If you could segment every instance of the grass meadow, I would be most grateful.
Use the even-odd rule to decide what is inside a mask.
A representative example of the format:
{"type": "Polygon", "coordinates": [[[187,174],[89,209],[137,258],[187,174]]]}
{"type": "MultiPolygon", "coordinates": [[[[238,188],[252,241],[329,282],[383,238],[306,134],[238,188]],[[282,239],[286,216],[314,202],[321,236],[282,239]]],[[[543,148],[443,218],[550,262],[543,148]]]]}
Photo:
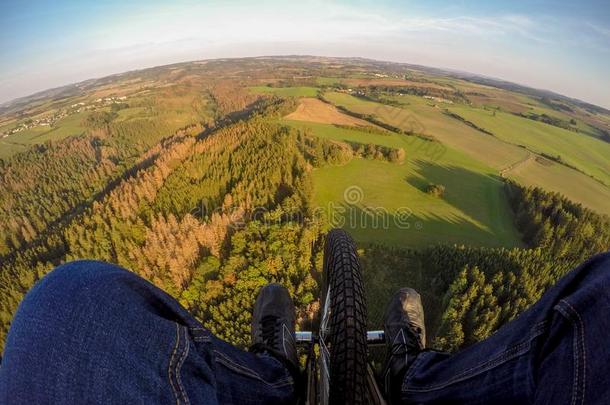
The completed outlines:
{"type": "Polygon", "coordinates": [[[414,96],[395,96],[391,100],[400,104],[400,108],[365,100],[344,93],[330,92],[324,95],[332,103],[362,114],[370,114],[387,123],[407,130],[413,128],[424,134],[432,136],[448,147],[462,152],[481,163],[500,172],[520,162],[505,175],[527,185],[539,186],[548,190],[562,193],[569,198],[601,213],[610,214],[609,194],[610,188],[585,174],[560,164],[536,156],[535,152],[561,156],[563,160],[605,182],[610,185],[610,145],[586,134],[573,132],[499,111],[494,116],[492,111],[460,105],[437,105],[423,98],[414,96]],[[495,136],[488,135],[442,112],[446,107],[476,125],[492,132],[495,136]]]}
{"type": "Polygon", "coordinates": [[[318,92],[318,88],[314,87],[300,86],[302,87],[280,87],[258,86],[249,87],[250,91],[256,93],[269,94],[273,94],[284,97],[316,97],[318,92]]]}
{"type": "Polygon", "coordinates": [[[610,215],[610,187],[605,186],[593,179],[579,172],[557,163],[542,159],[531,159],[510,172],[507,176],[525,185],[541,187],[549,191],[559,192],[571,200],[578,202],[591,209],[603,214],[610,215]]]}
{"type": "Polygon", "coordinates": [[[540,122],[524,118],[500,111],[493,113],[489,111],[463,106],[458,106],[449,108],[470,122],[491,132],[500,139],[510,143],[523,145],[534,152],[547,154],[553,156],[560,156],[563,161],[596,178],[601,180],[606,184],[610,184],[610,143],[604,142],[595,138],[540,122]]]}
{"type": "Polygon", "coordinates": [[[36,127],[18,132],[0,140],[0,159],[5,159],[17,153],[25,151],[31,146],[35,144],[41,144],[50,140],[59,140],[67,137],[84,133],[84,129],[81,124],[87,113],[84,112],[71,115],[58,120],[53,127],[45,126],[36,127]]]}
{"type": "Polygon", "coordinates": [[[512,215],[505,196],[502,182],[492,169],[474,160],[462,152],[449,148],[431,156],[429,144],[439,144],[410,136],[392,133],[387,135],[375,134],[323,124],[283,121],[289,125],[301,128],[310,128],[314,135],[332,140],[374,144],[405,149],[406,161],[402,164],[357,158],[342,166],[330,166],[314,169],[314,200],[319,209],[337,225],[343,225],[359,243],[380,243],[388,245],[417,248],[439,243],[462,243],[477,246],[521,246],[520,238],[512,223],[512,215]],[[431,196],[424,191],[430,183],[443,184],[446,189],[443,198],[431,196]],[[387,210],[386,214],[377,209],[387,210]]]}

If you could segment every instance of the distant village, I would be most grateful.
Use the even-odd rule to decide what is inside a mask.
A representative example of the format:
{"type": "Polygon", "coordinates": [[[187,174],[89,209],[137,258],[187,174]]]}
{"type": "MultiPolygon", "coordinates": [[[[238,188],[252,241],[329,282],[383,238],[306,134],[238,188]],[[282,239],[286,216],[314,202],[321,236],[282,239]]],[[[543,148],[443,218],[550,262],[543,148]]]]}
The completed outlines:
{"type": "MultiPolygon", "coordinates": [[[[353,95],[358,96],[366,96],[367,94],[364,88],[355,88],[357,89],[349,88],[337,88],[336,91],[353,95]]],[[[429,95],[420,96],[426,99],[440,103],[453,104],[453,101],[440,97],[433,96],[429,95]]],[[[384,78],[407,79],[407,77],[403,75],[391,75],[376,73],[372,76],[380,78],[384,78]]],[[[398,90],[398,92],[394,93],[398,96],[405,96],[409,94],[398,90]]]]}
{"type": "Polygon", "coordinates": [[[82,102],[76,103],[66,108],[57,110],[56,112],[51,115],[42,118],[32,119],[27,119],[20,123],[12,129],[5,131],[0,134],[1,138],[5,138],[16,133],[26,130],[44,126],[51,127],[59,120],[73,114],[94,110],[127,100],[127,96],[123,96],[119,97],[111,97],[99,98],[90,103],[82,102]]]}

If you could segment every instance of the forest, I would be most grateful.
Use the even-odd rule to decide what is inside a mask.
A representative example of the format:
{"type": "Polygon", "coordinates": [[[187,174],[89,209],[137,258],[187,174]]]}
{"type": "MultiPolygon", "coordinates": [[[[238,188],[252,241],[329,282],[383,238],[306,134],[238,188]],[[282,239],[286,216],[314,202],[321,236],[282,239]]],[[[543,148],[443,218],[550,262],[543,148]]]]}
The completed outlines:
{"type": "MultiPolygon", "coordinates": [[[[326,166],[343,166],[357,158],[401,166],[411,158],[406,148],[321,138],[311,129],[284,125],[279,119],[297,108],[297,98],[249,92],[239,80],[215,80],[185,72],[173,86],[146,87],[154,95],[132,99],[120,108],[91,112],[83,122],[86,133],[40,144],[0,162],[0,342],[2,346],[18,304],[33,284],[56,266],[67,261],[85,258],[114,262],[138,274],[171,294],[216,335],[242,347],[249,345],[250,309],[258,288],[271,281],[287,286],[297,306],[299,327],[312,327],[317,317],[324,235],[332,227],[325,218],[315,216],[313,171],[326,166]],[[170,105],[174,115],[163,113],[170,105]]],[[[407,283],[423,293],[432,346],[452,352],[483,339],[531,305],[564,274],[589,257],[610,248],[610,219],[558,194],[502,178],[516,227],[522,236],[523,247],[499,248],[438,244],[418,250],[374,244],[359,246],[368,292],[372,327],[378,327],[386,296],[398,287],[407,283]]],[[[339,108],[342,112],[367,120],[373,126],[360,128],[364,135],[387,137],[388,131],[406,137],[411,135],[379,119],[339,108]]],[[[430,95],[461,100],[464,94],[413,88],[377,87],[378,91],[404,92],[414,96],[430,95]]],[[[447,184],[428,182],[423,191],[441,202],[448,193],[447,184]]]]}
{"type": "Polygon", "coordinates": [[[456,350],[485,338],[537,301],[545,291],[556,283],[558,279],[593,255],[607,250],[610,245],[610,220],[578,205],[555,193],[548,193],[539,188],[525,188],[507,181],[506,186],[515,215],[516,222],[528,246],[524,249],[481,249],[461,247],[440,247],[423,252],[423,260],[437,269],[435,278],[432,282],[437,297],[443,297],[439,304],[442,311],[435,346],[447,350],[456,350]]]}

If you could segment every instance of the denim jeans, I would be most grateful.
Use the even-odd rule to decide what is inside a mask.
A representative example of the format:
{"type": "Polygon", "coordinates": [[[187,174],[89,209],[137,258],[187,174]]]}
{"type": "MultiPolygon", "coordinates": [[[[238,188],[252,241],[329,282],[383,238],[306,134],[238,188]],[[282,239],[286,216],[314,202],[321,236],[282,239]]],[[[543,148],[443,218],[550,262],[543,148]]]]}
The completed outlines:
{"type": "Polygon", "coordinates": [[[540,300],[514,320],[506,324],[490,337],[453,355],[431,351],[421,352],[407,371],[402,386],[402,398],[404,403],[425,404],[610,404],[610,253],[594,257],[566,275],[543,295],[540,300]]]}
{"type": "MultiPolygon", "coordinates": [[[[294,403],[294,380],[281,362],[268,355],[244,352],[214,337],[171,297],[141,278],[119,267],[95,261],[80,261],[60,266],[35,285],[19,307],[8,336],[0,372],[0,403],[54,403],[71,404],[94,403],[158,403],[195,404],[234,403],[294,403]]],[[[610,404],[610,254],[596,256],[565,276],[532,307],[489,338],[453,355],[431,351],[422,352],[417,356],[404,377],[402,391],[404,403],[522,404],[610,404]]]]}
{"type": "Polygon", "coordinates": [[[17,311],[8,335],[0,371],[0,404],[83,404],[92,403],[115,404],[224,404],[293,403],[294,380],[281,362],[270,356],[242,351],[215,337],[171,297],[137,275],[117,266],[95,261],[79,261],[59,266],[36,284],[26,296],[17,311]]]}

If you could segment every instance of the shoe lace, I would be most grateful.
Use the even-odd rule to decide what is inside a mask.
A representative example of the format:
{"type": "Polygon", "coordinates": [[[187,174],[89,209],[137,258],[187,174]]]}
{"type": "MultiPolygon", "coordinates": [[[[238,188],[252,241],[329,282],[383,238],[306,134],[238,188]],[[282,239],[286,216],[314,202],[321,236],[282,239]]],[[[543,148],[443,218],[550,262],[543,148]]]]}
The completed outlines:
{"type": "Polygon", "coordinates": [[[418,350],[423,346],[421,340],[421,336],[422,328],[415,324],[416,323],[409,322],[407,327],[403,327],[395,337],[392,343],[391,350],[392,354],[404,354],[408,352],[413,350],[413,348],[417,348],[418,350]]]}
{"type": "Polygon", "coordinates": [[[261,336],[266,345],[270,347],[270,348],[274,348],[278,342],[279,335],[277,332],[279,325],[279,317],[271,315],[267,315],[262,318],[260,322],[261,328],[261,336]]]}

